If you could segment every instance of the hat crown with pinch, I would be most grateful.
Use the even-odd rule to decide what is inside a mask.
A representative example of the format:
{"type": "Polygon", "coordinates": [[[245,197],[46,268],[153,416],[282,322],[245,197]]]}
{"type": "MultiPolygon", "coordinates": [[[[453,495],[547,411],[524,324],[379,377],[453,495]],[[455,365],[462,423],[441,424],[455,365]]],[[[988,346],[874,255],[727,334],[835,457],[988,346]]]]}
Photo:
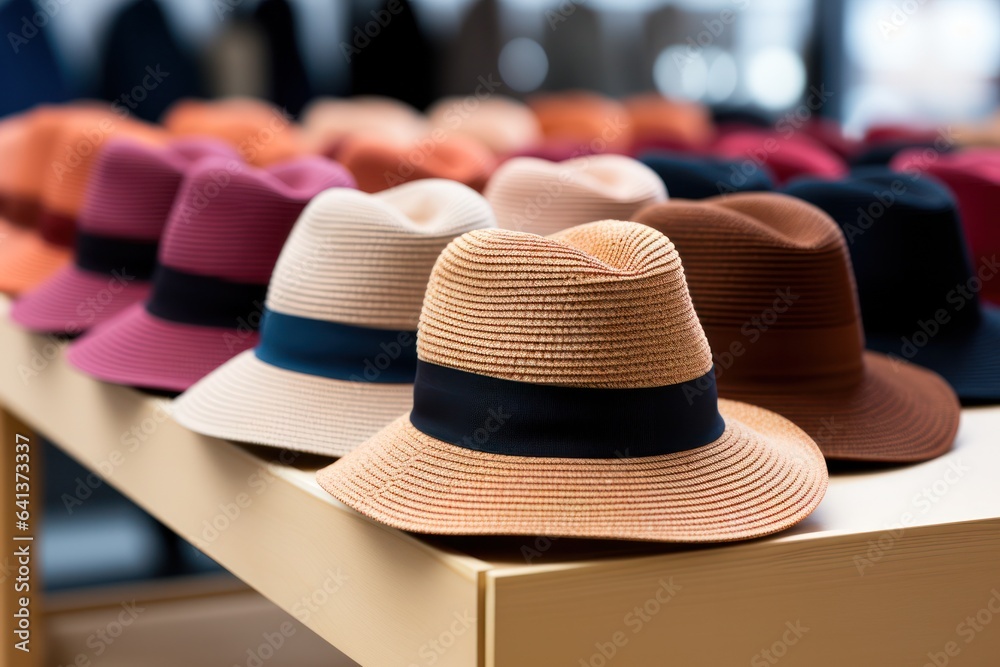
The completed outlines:
{"type": "Polygon", "coordinates": [[[486,201],[472,189],[457,182],[440,179],[422,179],[374,194],[341,188],[330,189],[315,197],[302,213],[280,255],[271,279],[266,304],[270,310],[299,317],[374,328],[415,330],[428,277],[441,250],[460,233],[495,225],[493,213],[486,201]]]}
{"type": "Polygon", "coordinates": [[[422,361],[495,378],[535,384],[620,389],[669,386],[701,378],[712,369],[711,352],[690,299],[680,258],[672,242],[659,232],[634,222],[602,221],[576,227],[549,237],[508,230],[472,231],[453,241],[442,253],[431,275],[419,323],[418,356],[422,361]]]}

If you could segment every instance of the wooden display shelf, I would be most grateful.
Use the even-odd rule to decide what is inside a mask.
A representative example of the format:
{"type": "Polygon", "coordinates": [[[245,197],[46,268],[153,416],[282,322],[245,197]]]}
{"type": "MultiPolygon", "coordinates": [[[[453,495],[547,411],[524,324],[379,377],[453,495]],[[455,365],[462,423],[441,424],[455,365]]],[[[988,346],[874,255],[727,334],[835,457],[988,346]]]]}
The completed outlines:
{"type": "Polygon", "coordinates": [[[299,621],[235,579],[226,575],[203,575],[185,578],[123,584],[51,594],[46,601],[47,665],[106,667],[226,667],[230,665],[281,667],[357,667],[355,663],[302,625],[299,621]]]}
{"type": "Polygon", "coordinates": [[[1000,572],[1000,408],[965,409],[956,450],[938,459],[917,465],[835,473],[823,503],[809,519],[782,535],[740,544],[694,547],[534,538],[425,539],[376,524],[332,499],[314,482],[314,471],[326,461],[303,455],[276,461],[277,453],[192,434],[169,419],[170,401],[88,378],[64,363],[61,344],[19,330],[6,319],[7,302],[0,302],[0,404],[337,648],[365,667],[491,667],[727,665],[920,665],[942,655],[960,665],[996,665],[1000,654],[1000,612],[1000,572]]]}

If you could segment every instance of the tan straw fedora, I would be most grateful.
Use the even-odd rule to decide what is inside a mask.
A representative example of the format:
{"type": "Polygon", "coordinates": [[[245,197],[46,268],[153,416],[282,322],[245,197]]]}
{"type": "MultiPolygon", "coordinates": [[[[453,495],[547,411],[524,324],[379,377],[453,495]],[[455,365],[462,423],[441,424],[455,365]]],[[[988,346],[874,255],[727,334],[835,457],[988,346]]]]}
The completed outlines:
{"type": "Polygon", "coordinates": [[[513,158],[501,165],[493,174],[483,194],[496,210],[498,225],[502,228],[547,235],[577,225],[601,219],[627,220],[642,207],[667,200],[667,192],[662,180],[651,168],[629,157],[609,154],[587,156],[556,162],[530,157],[513,158]]]}
{"type": "Polygon", "coordinates": [[[693,308],[678,253],[665,235],[635,222],[605,221],[582,225],[548,238],[504,229],[467,233],[446,247],[432,272],[420,319],[414,407],[346,457],[317,473],[320,485],[338,499],[371,518],[400,529],[437,534],[538,535],[685,542],[727,541],[756,537],[785,529],[807,516],[822,499],[829,479],[823,458],[815,443],[800,429],[772,411],[716,398],[711,351],[693,308]]]}
{"type": "Polygon", "coordinates": [[[372,195],[341,188],[328,190],[316,197],[302,213],[280,255],[268,289],[259,346],[238,355],[194,385],[175,402],[174,416],[181,424],[197,432],[228,439],[334,456],[344,455],[411,407],[416,359],[415,343],[417,323],[428,277],[439,253],[454,237],[471,230],[495,226],[492,210],[480,194],[454,181],[427,178],[372,195]]]}

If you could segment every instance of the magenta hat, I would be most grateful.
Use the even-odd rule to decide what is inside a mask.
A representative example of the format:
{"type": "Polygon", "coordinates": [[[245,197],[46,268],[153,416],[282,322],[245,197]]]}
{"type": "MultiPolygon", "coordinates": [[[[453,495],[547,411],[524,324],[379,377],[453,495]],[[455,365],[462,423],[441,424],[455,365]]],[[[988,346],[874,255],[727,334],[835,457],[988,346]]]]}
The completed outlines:
{"type": "Polygon", "coordinates": [[[340,164],[318,157],[307,157],[259,170],[233,159],[207,158],[194,165],[184,179],[160,243],[157,266],[148,299],[133,305],[94,329],[70,346],[67,359],[77,368],[100,379],[122,384],[171,391],[182,391],[233,356],[256,345],[262,309],[270,274],[283,244],[298,215],[313,196],[331,187],[355,187],[354,179],[340,164]]]}
{"type": "Polygon", "coordinates": [[[108,319],[147,296],[156,264],[157,246],[185,172],[201,159],[214,156],[237,160],[239,155],[225,143],[202,139],[180,139],[163,148],[127,139],[113,139],[102,149],[89,183],[79,219],[74,262],[16,301],[11,312],[12,319],[33,332],[76,335],[108,319]]]}

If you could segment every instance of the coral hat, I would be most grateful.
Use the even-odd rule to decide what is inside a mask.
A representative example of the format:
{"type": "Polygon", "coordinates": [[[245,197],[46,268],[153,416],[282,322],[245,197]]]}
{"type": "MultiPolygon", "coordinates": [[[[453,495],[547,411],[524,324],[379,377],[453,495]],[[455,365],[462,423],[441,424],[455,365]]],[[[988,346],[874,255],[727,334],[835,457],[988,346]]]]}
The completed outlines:
{"type": "Polygon", "coordinates": [[[378,192],[403,183],[424,178],[442,178],[460,182],[478,191],[482,190],[496,166],[496,160],[491,151],[478,141],[464,136],[448,136],[438,130],[412,143],[398,143],[386,139],[363,135],[347,139],[336,157],[357,179],[359,189],[369,193],[378,192]]]}
{"type": "Polygon", "coordinates": [[[636,219],[669,235],[683,258],[694,305],[716,356],[719,392],[722,397],[751,402],[784,415],[811,435],[828,458],[891,462],[920,461],[940,455],[952,447],[959,420],[959,405],[954,393],[941,377],[922,368],[865,350],[853,273],[845,240],[836,223],[818,208],[792,197],[770,193],[744,193],[700,201],[673,201],[641,211],[636,219]]]}
{"type": "Polygon", "coordinates": [[[15,183],[12,187],[13,196],[8,199],[8,208],[13,207],[14,222],[38,227],[22,234],[9,234],[7,243],[0,244],[0,291],[18,295],[43,282],[71,260],[76,225],[90,173],[103,145],[112,137],[123,136],[154,143],[164,139],[165,135],[152,126],[121,119],[108,107],[90,103],[64,107],[44,107],[31,112],[28,141],[18,151],[15,183]]]}
{"type": "MultiPolygon", "coordinates": [[[[1000,195],[1000,149],[985,148],[964,150],[940,155],[931,149],[904,151],[892,161],[891,166],[894,170],[913,173],[926,173],[943,182],[955,196],[968,243],[972,256],[973,269],[977,271],[982,267],[996,264],[1000,249],[1000,228],[996,213],[997,200],[1000,195]]],[[[981,283],[981,298],[1000,306],[1000,275],[981,283]]]]}
{"type": "Polygon", "coordinates": [[[127,138],[154,146],[164,144],[169,136],[156,126],[121,118],[112,110],[89,109],[67,116],[61,121],[58,133],[49,153],[42,182],[40,215],[38,225],[43,237],[53,245],[72,246],[78,217],[83,206],[89,180],[103,148],[110,139],[117,137],[127,138]]]}
{"type": "Polygon", "coordinates": [[[578,154],[603,153],[626,153],[632,148],[633,138],[629,112],[623,105],[611,99],[594,93],[579,91],[571,91],[534,96],[527,102],[538,118],[546,144],[553,146],[561,146],[578,154]]]}
{"type": "Polygon", "coordinates": [[[31,119],[29,114],[19,114],[0,121],[0,218],[6,218],[27,224],[27,221],[33,219],[34,215],[24,209],[31,203],[37,208],[37,201],[29,202],[24,200],[22,193],[18,192],[23,168],[23,156],[29,149],[31,119]]]}
{"type": "Polygon", "coordinates": [[[628,113],[634,136],[632,150],[633,154],[655,149],[697,148],[707,145],[714,137],[714,129],[709,110],[705,106],[695,103],[668,99],[656,93],[649,93],[630,97],[623,102],[628,113]]]}
{"type": "Polygon", "coordinates": [[[236,147],[244,161],[257,166],[266,166],[290,160],[307,153],[306,144],[301,135],[301,130],[283,110],[265,102],[249,98],[234,97],[211,101],[183,100],[174,104],[163,117],[163,125],[171,133],[178,136],[206,136],[223,140],[236,147]]]}
{"type": "Polygon", "coordinates": [[[736,540],[769,534],[791,526],[809,514],[822,499],[828,480],[824,459],[813,441],[793,423],[764,409],[716,398],[711,352],[688,295],[680,259],[671,242],[659,232],[631,222],[606,221],[580,226],[549,237],[504,230],[474,231],[461,237],[444,250],[432,273],[419,324],[417,372],[413,408],[353,452],[318,473],[319,484],[338,499],[369,517],[400,529],[445,534],[541,535],[688,542],[736,540]]]}
{"type": "Polygon", "coordinates": [[[36,231],[27,229],[0,219],[0,292],[15,296],[33,288],[43,282],[64,267],[72,258],[72,251],[68,248],[49,244],[36,231]]]}
{"type": "Polygon", "coordinates": [[[633,214],[643,207],[666,199],[667,193],[662,182],[655,172],[634,159],[618,155],[593,155],[556,163],[534,158],[512,158],[499,167],[487,185],[485,196],[495,209],[499,227],[543,234],[553,233],[572,226],[601,219],[630,219],[633,214]]]}
{"type": "MultiPolygon", "coordinates": [[[[62,133],[73,119],[83,119],[89,124],[107,128],[112,119],[117,118],[109,106],[92,102],[80,102],[59,106],[43,106],[4,120],[0,125],[0,197],[3,203],[3,215],[16,224],[36,226],[40,212],[43,186],[55,168],[55,149],[62,133]]],[[[88,146],[82,146],[80,152],[88,152],[88,146]]]]}
{"type": "Polygon", "coordinates": [[[148,301],[132,305],[71,344],[66,358],[76,367],[100,379],[123,384],[172,391],[182,391],[226,360],[257,344],[257,330],[269,278],[284,241],[299,214],[311,198],[328,187],[351,186],[351,178],[340,165],[318,157],[306,158],[260,170],[231,159],[213,157],[200,160],[185,177],[169,218],[158,250],[158,263],[148,301]]]}
{"type": "Polygon", "coordinates": [[[867,347],[924,366],[944,376],[964,403],[1000,403],[1000,308],[980,302],[979,291],[992,281],[1000,281],[1000,263],[995,256],[974,275],[969,259],[955,201],[942,183],[915,172],[902,174],[881,166],[855,170],[849,178],[838,182],[803,180],[790,185],[786,191],[825,210],[841,227],[847,239],[857,280],[867,347]]]}
{"type": "Polygon", "coordinates": [[[427,280],[441,249],[462,232],[494,226],[493,214],[485,200],[470,188],[449,180],[424,179],[372,195],[346,189],[332,189],[314,198],[298,220],[277,262],[268,292],[259,346],[232,359],[193,386],[177,400],[173,416],[182,426],[212,436],[334,456],[344,455],[411,407],[416,358],[416,329],[427,280]]]}
{"type": "Polygon", "coordinates": [[[235,151],[225,144],[202,139],[178,139],[163,147],[151,146],[128,139],[111,139],[101,151],[89,182],[76,236],[75,262],[61,270],[17,301],[11,311],[11,318],[32,331],[75,335],[110,318],[128,306],[146,298],[155,267],[158,242],[185,172],[194,163],[208,156],[237,158],[235,151]]]}

